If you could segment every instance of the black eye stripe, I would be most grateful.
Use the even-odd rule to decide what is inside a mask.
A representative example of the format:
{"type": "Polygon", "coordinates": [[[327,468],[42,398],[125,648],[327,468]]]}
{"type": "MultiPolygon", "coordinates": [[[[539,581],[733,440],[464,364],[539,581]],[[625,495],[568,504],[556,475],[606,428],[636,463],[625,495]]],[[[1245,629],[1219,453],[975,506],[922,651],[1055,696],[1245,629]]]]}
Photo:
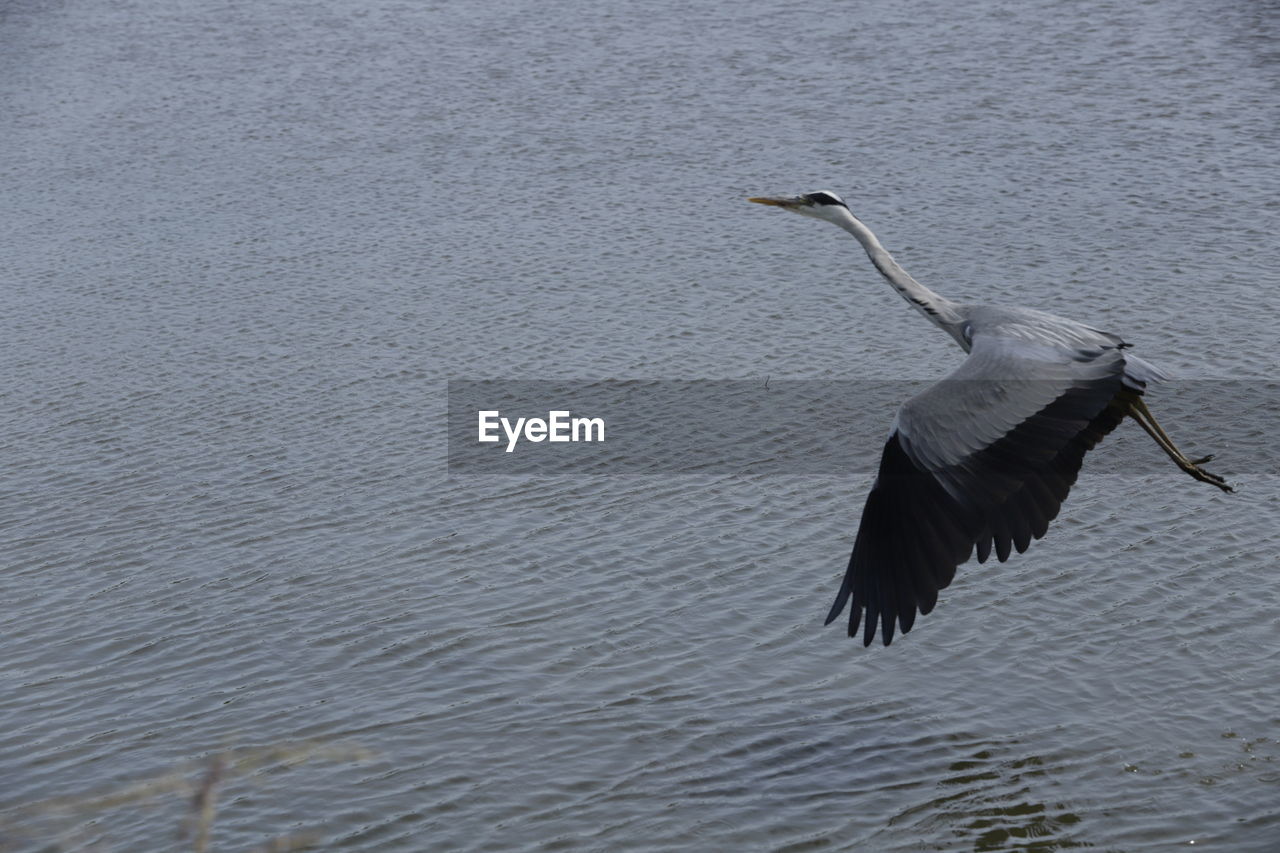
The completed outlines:
{"type": "Polygon", "coordinates": [[[826,192],[816,192],[805,195],[805,198],[816,204],[827,205],[839,205],[843,206],[843,202],[826,192]]]}

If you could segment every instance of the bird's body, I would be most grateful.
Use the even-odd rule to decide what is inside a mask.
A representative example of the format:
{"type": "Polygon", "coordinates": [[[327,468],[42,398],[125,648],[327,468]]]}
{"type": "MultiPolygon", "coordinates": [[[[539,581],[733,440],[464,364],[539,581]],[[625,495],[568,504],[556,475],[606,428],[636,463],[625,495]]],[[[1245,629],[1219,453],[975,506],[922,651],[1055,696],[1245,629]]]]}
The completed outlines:
{"type": "Polygon", "coordinates": [[[910,631],[917,613],[928,614],[960,565],[975,552],[982,562],[994,551],[1001,562],[1043,536],[1075,481],[1085,454],[1128,415],[1138,421],[1184,471],[1230,492],[1225,482],[1180,453],[1152,418],[1141,397],[1148,383],[1164,378],[1156,368],[1132,354],[1121,337],[1065,318],[1026,308],[959,304],[945,299],[912,279],[835,194],[821,191],[798,197],[751,199],[832,222],[855,235],[880,273],[908,302],[953,338],[970,355],[953,373],[901,405],[890,431],[876,479],[866,504],[845,578],[826,622],[832,622],[851,603],[848,632],[855,637],[865,609],[864,641],[868,646],[878,630],[887,646],[897,630],[910,631]]]}

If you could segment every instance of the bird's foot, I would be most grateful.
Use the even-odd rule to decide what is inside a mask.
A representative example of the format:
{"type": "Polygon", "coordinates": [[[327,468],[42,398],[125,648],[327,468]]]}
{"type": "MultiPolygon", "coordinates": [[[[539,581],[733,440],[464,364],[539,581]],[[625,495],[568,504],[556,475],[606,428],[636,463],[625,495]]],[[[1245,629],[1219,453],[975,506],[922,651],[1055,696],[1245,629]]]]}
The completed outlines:
{"type": "Polygon", "coordinates": [[[1220,476],[1205,470],[1199,466],[1213,458],[1211,455],[1197,460],[1187,460],[1188,464],[1183,469],[1195,479],[1215,486],[1228,493],[1234,492],[1234,488],[1220,476]]]}

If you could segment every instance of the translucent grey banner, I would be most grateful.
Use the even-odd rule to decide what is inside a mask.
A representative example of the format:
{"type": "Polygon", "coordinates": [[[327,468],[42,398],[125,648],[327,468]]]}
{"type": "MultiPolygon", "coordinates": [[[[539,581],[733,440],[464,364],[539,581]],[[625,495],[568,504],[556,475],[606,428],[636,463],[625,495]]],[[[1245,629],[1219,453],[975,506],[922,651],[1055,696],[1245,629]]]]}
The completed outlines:
{"type": "MultiPolygon", "coordinates": [[[[790,380],[611,380],[599,381],[455,380],[448,382],[448,462],[450,474],[519,475],[703,474],[786,475],[866,474],[875,471],[898,406],[930,385],[928,381],[790,380]]],[[[1271,427],[1280,409],[1280,383],[1261,380],[1181,380],[1151,386],[1145,398],[1156,418],[1188,457],[1216,454],[1208,469],[1225,476],[1280,473],[1280,454],[1271,427]]],[[[1086,460],[1087,467],[1134,474],[1177,469],[1138,425],[1127,419],[1086,460]]]]}

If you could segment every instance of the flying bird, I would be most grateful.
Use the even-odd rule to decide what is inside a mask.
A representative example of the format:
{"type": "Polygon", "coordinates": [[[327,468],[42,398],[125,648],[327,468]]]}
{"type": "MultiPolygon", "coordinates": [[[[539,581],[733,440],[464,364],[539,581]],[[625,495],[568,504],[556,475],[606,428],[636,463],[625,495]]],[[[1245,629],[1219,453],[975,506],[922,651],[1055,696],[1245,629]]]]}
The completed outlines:
{"type": "Polygon", "coordinates": [[[878,271],[907,302],[954,339],[969,357],[948,376],[905,402],[898,410],[881,457],[877,476],[866,501],[847,570],[825,624],[831,624],[849,604],[848,635],[856,638],[861,621],[863,646],[870,645],[879,629],[884,645],[913,627],[917,614],[929,614],[956,571],[975,552],[982,563],[994,552],[1001,563],[1044,535],[1076,479],[1085,454],[1127,416],[1136,421],[1180,468],[1195,479],[1232,492],[1226,480],[1201,468],[1212,456],[1189,460],[1157,423],[1142,397],[1147,384],[1166,378],[1154,366],[1131,354],[1122,337],[1029,308],[954,303],[911,278],[837,194],[822,191],[791,197],[756,197],[748,200],[834,223],[857,239],[878,271]]]}

